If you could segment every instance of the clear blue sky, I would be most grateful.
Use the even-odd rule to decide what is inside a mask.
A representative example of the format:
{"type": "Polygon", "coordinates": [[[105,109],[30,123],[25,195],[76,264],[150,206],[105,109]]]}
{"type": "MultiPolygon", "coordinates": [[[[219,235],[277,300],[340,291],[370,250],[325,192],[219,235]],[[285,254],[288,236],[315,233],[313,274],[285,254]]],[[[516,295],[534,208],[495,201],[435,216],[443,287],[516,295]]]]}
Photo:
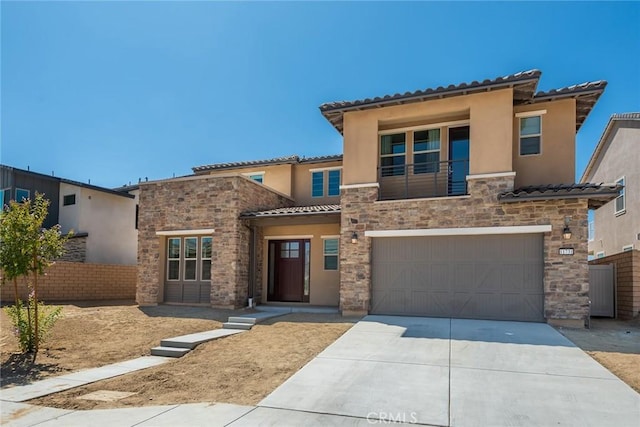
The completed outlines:
{"type": "Polygon", "coordinates": [[[612,112],[640,111],[640,2],[482,3],[342,3],[100,2],[1,2],[1,163],[42,172],[103,186],[118,186],[145,177],[156,179],[191,173],[192,166],[219,162],[258,159],[293,154],[308,156],[341,153],[341,137],[320,114],[317,107],[324,102],[363,98],[501,76],[536,67],[542,71],[540,91],[603,78],[610,84],[577,136],[577,175],[581,173],[612,112]]]}

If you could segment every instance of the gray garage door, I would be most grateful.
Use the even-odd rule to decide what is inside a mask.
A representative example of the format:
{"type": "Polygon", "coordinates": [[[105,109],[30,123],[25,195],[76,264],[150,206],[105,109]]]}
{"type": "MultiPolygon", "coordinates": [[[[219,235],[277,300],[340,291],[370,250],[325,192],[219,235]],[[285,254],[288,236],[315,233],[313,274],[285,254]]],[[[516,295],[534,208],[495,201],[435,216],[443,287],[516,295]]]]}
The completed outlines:
{"type": "Polygon", "coordinates": [[[372,258],[372,313],[503,320],[543,321],[543,237],[539,234],[511,235],[374,238],[372,258]]]}

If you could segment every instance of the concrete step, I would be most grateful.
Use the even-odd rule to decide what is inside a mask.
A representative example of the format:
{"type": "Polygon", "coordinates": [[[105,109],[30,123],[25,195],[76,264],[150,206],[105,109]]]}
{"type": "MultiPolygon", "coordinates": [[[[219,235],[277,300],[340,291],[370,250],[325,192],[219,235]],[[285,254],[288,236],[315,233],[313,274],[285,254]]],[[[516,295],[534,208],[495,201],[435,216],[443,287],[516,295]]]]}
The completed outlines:
{"type": "Polygon", "coordinates": [[[249,330],[252,328],[253,324],[247,323],[225,322],[227,323],[223,323],[223,329],[228,329],[245,330],[249,330]]]}
{"type": "Polygon", "coordinates": [[[247,316],[248,317],[230,317],[228,318],[228,322],[233,323],[245,323],[253,325],[257,324],[256,323],[256,318],[247,316]]]}
{"type": "Polygon", "coordinates": [[[181,357],[190,351],[190,349],[183,348],[169,347],[159,346],[151,349],[151,355],[156,356],[179,358],[181,357]]]}
{"type": "Polygon", "coordinates": [[[197,333],[175,337],[161,340],[160,346],[169,347],[193,349],[200,344],[226,336],[241,332],[240,330],[226,329],[218,329],[214,330],[197,333]]]}

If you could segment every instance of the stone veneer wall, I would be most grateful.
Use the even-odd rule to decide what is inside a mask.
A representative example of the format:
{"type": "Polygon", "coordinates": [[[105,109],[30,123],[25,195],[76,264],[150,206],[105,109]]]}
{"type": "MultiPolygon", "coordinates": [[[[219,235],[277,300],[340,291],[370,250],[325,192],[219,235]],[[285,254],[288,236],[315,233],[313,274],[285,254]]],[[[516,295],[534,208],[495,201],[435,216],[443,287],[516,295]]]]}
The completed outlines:
{"type": "Polygon", "coordinates": [[[65,250],[64,255],[60,259],[60,261],[75,262],[79,262],[81,263],[86,261],[86,250],[88,235],[84,234],[85,235],[74,236],[66,241],[64,246],[65,250]]]}
{"type": "Polygon", "coordinates": [[[136,300],[141,305],[154,305],[159,302],[164,281],[161,277],[165,238],[156,235],[157,231],[204,229],[215,229],[213,240],[211,296],[211,305],[216,307],[235,308],[246,305],[248,286],[250,229],[238,218],[241,212],[249,210],[263,210],[292,205],[292,201],[286,197],[270,190],[266,187],[240,176],[206,176],[202,177],[161,181],[141,185],[139,198],[138,277],[136,300]]]}
{"type": "Polygon", "coordinates": [[[364,314],[370,309],[371,283],[371,239],[364,236],[366,230],[379,230],[542,225],[552,225],[552,232],[544,234],[544,254],[545,266],[544,275],[545,309],[544,316],[549,319],[585,320],[588,313],[587,215],[587,199],[571,199],[502,203],[496,199],[499,193],[513,189],[514,177],[510,176],[468,180],[469,196],[437,199],[421,199],[377,202],[378,191],[376,187],[347,188],[342,190],[341,205],[342,211],[341,268],[340,306],[343,314],[364,314]],[[562,239],[565,216],[571,216],[570,228],[574,234],[568,242],[562,239]],[[558,252],[559,247],[573,247],[576,253],[572,256],[561,256],[558,252]],[[358,232],[359,240],[357,244],[351,244],[351,235],[354,230],[358,232]]]}
{"type": "Polygon", "coordinates": [[[588,263],[594,265],[611,264],[615,264],[616,288],[616,315],[621,319],[631,319],[640,316],[640,250],[627,251],[601,258],[592,260],[588,263]]]}

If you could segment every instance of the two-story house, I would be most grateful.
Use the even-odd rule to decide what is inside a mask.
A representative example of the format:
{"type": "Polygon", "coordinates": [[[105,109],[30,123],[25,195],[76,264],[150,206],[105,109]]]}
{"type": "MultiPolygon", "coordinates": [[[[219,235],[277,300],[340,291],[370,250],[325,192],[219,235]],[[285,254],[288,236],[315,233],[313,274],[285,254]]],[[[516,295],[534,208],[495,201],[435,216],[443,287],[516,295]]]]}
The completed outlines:
{"type": "Polygon", "coordinates": [[[1,206],[8,204],[10,200],[19,200],[28,199],[41,192],[50,202],[48,215],[43,225],[48,228],[60,223],[62,233],[74,232],[73,237],[67,243],[67,251],[62,260],[66,261],[108,264],[135,265],[137,258],[136,197],[137,188],[126,191],[120,191],[4,165],[0,165],[0,184],[1,206]]]}
{"type": "Polygon", "coordinates": [[[597,258],[603,257],[640,248],[640,178],[640,113],[612,114],[581,178],[582,183],[593,182],[617,183],[624,186],[618,197],[594,211],[593,231],[589,243],[589,254],[597,258]]]}
{"type": "Polygon", "coordinates": [[[250,298],[259,303],[279,302],[339,306],[343,314],[393,314],[582,323],[588,315],[587,209],[618,196],[618,185],[575,184],[575,135],[607,85],[602,81],[536,93],[540,72],[535,70],[494,79],[356,101],[323,104],[320,113],[344,136],[344,155],[305,159],[294,156],[263,161],[219,164],[194,168],[194,175],[140,184],[138,302],[142,305],[164,302],[202,303],[225,307],[240,307],[250,298]]]}

